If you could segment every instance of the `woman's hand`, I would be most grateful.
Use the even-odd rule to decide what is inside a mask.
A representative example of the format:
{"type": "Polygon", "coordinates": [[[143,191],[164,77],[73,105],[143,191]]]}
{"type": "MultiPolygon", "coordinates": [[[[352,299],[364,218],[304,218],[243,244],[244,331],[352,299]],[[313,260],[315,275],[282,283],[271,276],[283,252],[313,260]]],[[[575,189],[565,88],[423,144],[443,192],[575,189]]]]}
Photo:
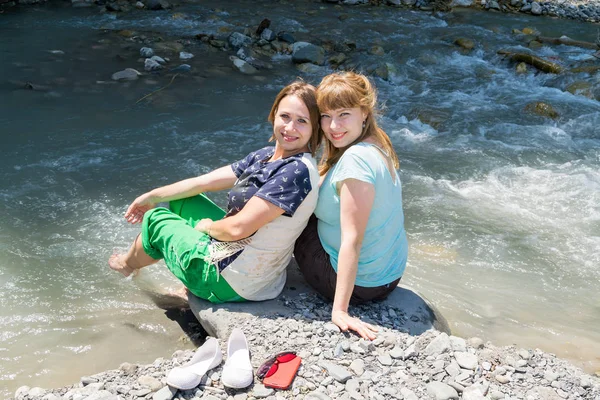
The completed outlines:
{"type": "Polygon", "coordinates": [[[372,340],[376,338],[376,333],[378,329],[372,325],[362,321],[358,318],[352,317],[346,312],[339,310],[332,310],[332,322],[339,327],[342,331],[346,331],[351,330],[359,334],[363,338],[368,340],[372,340]]]}
{"type": "Polygon", "coordinates": [[[134,224],[142,222],[144,214],[149,210],[155,208],[157,203],[154,198],[150,193],[145,193],[134,200],[128,208],[124,216],[129,223],[134,224]]]}
{"type": "Polygon", "coordinates": [[[208,234],[210,237],[210,229],[214,221],[208,218],[203,218],[205,219],[202,219],[196,224],[195,229],[199,231],[208,234]]]}

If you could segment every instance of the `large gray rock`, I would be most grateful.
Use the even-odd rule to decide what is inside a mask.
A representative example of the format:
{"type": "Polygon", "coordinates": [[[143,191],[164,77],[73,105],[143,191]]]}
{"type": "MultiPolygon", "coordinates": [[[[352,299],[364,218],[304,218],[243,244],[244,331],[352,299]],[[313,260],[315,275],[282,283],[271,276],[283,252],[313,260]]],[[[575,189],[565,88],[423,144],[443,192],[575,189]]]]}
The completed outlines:
{"type": "Polygon", "coordinates": [[[238,32],[234,32],[228,37],[228,41],[231,46],[235,49],[237,49],[243,46],[248,46],[252,44],[252,38],[249,37],[238,32]]]}
{"type": "Polygon", "coordinates": [[[534,15],[541,15],[542,13],[542,7],[539,3],[535,2],[532,2],[531,5],[531,13],[534,15]]]}
{"type": "MultiPolygon", "coordinates": [[[[295,300],[308,293],[314,292],[301,275],[295,261],[292,260],[287,269],[287,281],[282,293],[278,299],[259,302],[251,302],[214,304],[190,294],[189,303],[191,309],[203,327],[210,336],[226,339],[234,327],[241,325],[242,321],[257,316],[271,317],[278,314],[284,317],[291,318],[298,312],[284,304],[293,304],[295,300]],[[285,297],[285,301],[280,301],[281,297],[285,297]]],[[[450,330],[445,319],[429,302],[407,287],[399,285],[382,304],[404,311],[406,317],[400,325],[400,329],[412,335],[418,335],[430,329],[435,329],[450,334],[450,330]]]]}
{"type": "Polygon", "coordinates": [[[325,60],[325,51],[322,47],[306,42],[295,42],[292,47],[292,61],[297,64],[306,63],[311,63],[319,65],[323,65],[325,60]]]}

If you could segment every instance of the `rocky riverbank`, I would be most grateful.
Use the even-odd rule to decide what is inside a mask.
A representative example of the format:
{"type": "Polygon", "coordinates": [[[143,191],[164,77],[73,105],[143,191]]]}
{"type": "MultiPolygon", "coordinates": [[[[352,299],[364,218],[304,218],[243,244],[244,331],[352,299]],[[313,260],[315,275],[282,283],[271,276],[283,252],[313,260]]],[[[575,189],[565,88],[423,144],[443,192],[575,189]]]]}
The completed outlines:
{"type": "MultiPolygon", "coordinates": [[[[257,368],[270,354],[293,349],[304,360],[290,390],[276,391],[264,387],[257,379],[249,388],[237,391],[224,388],[220,381],[222,365],[208,372],[198,388],[187,391],[178,391],[166,385],[165,380],[170,369],[184,363],[192,357],[193,351],[180,351],[147,365],[123,364],[116,369],[81,378],[79,383],[59,389],[48,390],[36,387],[20,387],[15,394],[15,400],[97,400],[142,399],[165,400],[175,399],[238,400],[266,398],[271,400],[288,399],[322,400],[335,399],[357,400],[418,399],[513,400],[600,399],[600,380],[583,372],[563,360],[537,349],[521,349],[513,347],[497,347],[478,338],[462,339],[433,329],[416,336],[391,328],[391,321],[398,318],[398,310],[379,304],[353,310],[381,327],[379,337],[371,342],[341,332],[324,318],[307,318],[302,310],[328,310],[328,306],[315,295],[297,297],[293,306],[297,311],[294,318],[278,316],[249,318],[238,325],[248,337],[253,366],[257,368]]],[[[221,339],[221,348],[226,350],[226,339],[221,339]]]]}
{"type": "MultiPolygon", "coordinates": [[[[543,1],[521,0],[313,0],[316,2],[333,3],[348,6],[365,6],[400,7],[418,9],[424,11],[448,11],[455,7],[469,7],[499,12],[524,13],[539,16],[545,16],[574,19],[585,22],[600,23],[600,0],[557,0],[543,1]]],[[[170,9],[177,5],[177,1],[159,0],[147,0],[143,1],[135,0],[71,0],[74,7],[89,7],[98,6],[102,11],[115,12],[125,12],[135,8],[141,9],[145,8],[153,10],[170,9]]],[[[0,0],[0,9],[13,7],[18,4],[27,5],[43,3],[49,0],[0,0]]],[[[277,1],[285,6],[287,0],[277,1]]]]}

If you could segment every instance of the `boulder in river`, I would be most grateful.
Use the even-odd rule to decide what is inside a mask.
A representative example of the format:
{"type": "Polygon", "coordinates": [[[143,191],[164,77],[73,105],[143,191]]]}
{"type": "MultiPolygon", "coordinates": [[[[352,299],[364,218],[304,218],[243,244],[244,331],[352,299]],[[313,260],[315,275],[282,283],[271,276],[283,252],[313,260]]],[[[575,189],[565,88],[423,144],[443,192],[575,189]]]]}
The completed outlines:
{"type": "Polygon", "coordinates": [[[466,38],[457,38],[453,43],[461,47],[466,50],[472,50],[475,46],[475,44],[473,40],[466,38]]]}
{"type": "Polygon", "coordinates": [[[531,113],[541,116],[550,118],[555,119],[559,117],[559,113],[549,104],[544,102],[534,102],[526,105],[524,110],[531,113]]]}
{"type": "Polygon", "coordinates": [[[252,38],[249,37],[238,32],[234,32],[228,37],[228,41],[231,46],[235,49],[237,49],[243,46],[247,46],[252,44],[252,38]]]}
{"type": "Polygon", "coordinates": [[[292,47],[292,61],[297,64],[305,63],[307,62],[319,65],[323,65],[325,60],[325,51],[322,47],[306,42],[295,42],[292,47]]]}
{"type": "Polygon", "coordinates": [[[152,48],[146,47],[142,47],[140,50],[140,56],[145,58],[149,58],[153,56],[154,55],[154,51],[152,48]]]}
{"type": "Polygon", "coordinates": [[[589,82],[583,81],[578,81],[573,83],[566,87],[566,91],[575,95],[581,95],[593,99],[594,97],[592,91],[592,86],[589,82]]]}

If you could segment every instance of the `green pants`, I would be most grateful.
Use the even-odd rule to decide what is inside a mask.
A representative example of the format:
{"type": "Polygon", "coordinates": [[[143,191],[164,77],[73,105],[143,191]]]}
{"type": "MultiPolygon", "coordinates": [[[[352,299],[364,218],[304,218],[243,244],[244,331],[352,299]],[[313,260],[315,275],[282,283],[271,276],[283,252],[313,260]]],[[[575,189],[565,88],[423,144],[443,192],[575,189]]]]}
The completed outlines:
{"type": "Polygon", "coordinates": [[[144,251],[151,257],[155,259],[164,259],[165,263],[172,273],[196,296],[214,303],[246,301],[237,294],[219,273],[217,266],[207,263],[203,260],[209,255],[208,247],[211,237],[194,229],[197,222],[204,218],[220,221],[226,213],[204,195],[199,195],[171,202],[168,209],[160,207],[146,212],[143,219],[141,237],[144,251]]]}

